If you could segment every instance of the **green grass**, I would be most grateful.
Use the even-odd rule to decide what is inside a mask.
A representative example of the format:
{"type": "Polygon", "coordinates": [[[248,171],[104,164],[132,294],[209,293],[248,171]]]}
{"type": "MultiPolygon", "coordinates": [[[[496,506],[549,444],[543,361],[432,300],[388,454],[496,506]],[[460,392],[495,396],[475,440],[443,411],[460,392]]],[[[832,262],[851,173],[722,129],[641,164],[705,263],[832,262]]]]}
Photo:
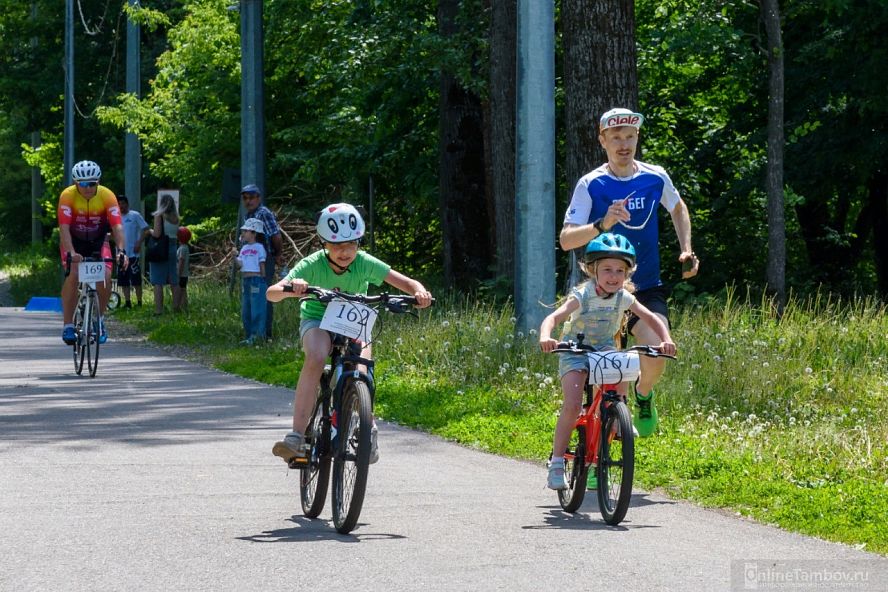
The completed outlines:
{"type": "MultiPolygon", "coordinates": [[[[730,291],[726,299],[673,311],[674,337],[679,346],[679,360],[671,364],[656,390],[661,423],[658,435],[637,442],[637,486],[658,489],[705,506],[724,508],[784,528],[888,555],[888,312],[873,301],[839,302],[820,297],[791,301],[779,321],[770,303],[738,299],[730,291]]],[[[378,364],[377,412],[379,416],[494,453],[540,461],[547,458],[561,399],[556,375],[557,359],[537,351],[536,336],[517,333],[511,309],[457,297],[443,297],[435,307],[415,317],[382,315],[374,351],[378,364]]],[[[237,297],[229,297],[226,285],[197,281],[189,289],[192,306],[188,313],[152,318],[149,294],[145,308],[116,312],[118,319],[136,326],[158,344],[186,345],[201,359],[227,371],[277,385],[293,387],[300,367],[297,304],[291,300],[275,305],[275,342],[252,348],[237,345],[242,338],[237,297]]]]}
{"type": "Polygon", "coordinates": [[[16,306],[25,306],[31,296],[57,296],[61,288],[63,278],[59,262],[58,250],[50,248],[46,245],[38,245],[27,250],[13,253],[6,252],[0,253],[0,267],[10,278],[11,284],[10,289],[11,305],[16,306]]]}

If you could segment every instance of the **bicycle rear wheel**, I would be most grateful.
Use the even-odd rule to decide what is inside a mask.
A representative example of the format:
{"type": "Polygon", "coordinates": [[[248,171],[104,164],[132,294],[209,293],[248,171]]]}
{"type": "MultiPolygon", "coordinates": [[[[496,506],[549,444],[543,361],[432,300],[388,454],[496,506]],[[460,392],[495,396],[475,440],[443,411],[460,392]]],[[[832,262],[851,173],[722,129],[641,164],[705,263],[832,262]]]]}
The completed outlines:
{"type": "Polygon", "coordinates": [[[87,352],[87,363],[90,377],[94,377],[97,371],[99,356],[99,349],[100,345],[99,341],[101,329],[100,322],[98,298],[97,293],[91,292],[88,296],[89,302],[87,308],[90,311],[88,317],[85,321],[86,338],[85,343],[87,352]]]}
{"type": "Polygon", "coordinates": [[[608,524],[615,525],[621,522],[625,516],[630,504],[634,474],[634,438],[630,413],[625,403],[619,400],[611,404],[607,414],[606,423],[602,428],[598,467],[597,471],[599,508],[604,519],[608,524]]]}
{"type": "Polygon", "coordinates": [[[320,514],[324,506],[330,479],[331,456],[330,425],[329,419],[326,415],[324,401],[318,399],[306,431],[306,442],[309,446],[309,455],[307,465],[301,469],[300,482],[300,491],[301,503],[304,515],[310,518],[315,518],[320,514]]]}
{"type": "Polygon", "coordinates": [[[82,298],[78,303],[75,309],[74,320],[74,324],[76,339],[73,345],[73,356],[75,372],[79,375],[82,375],[83,366],[86,355],[84,324],[85,302],[82,298]]]}
{"type": "Polygon", "coordinates": [[[588,469],[585,463],[586,446],[585,444],[586,430],[585,426],[578,426],[573,430],[564,459],[564,469],[569,487],[565,490],[558,490],[559,501],[564,511],[573,513],[577,511],[583,503],[586,490],[586,480],[588,469]]]}
{"type": "Polygon", "coordinates": [[[367,483],[370,453],[370,436],[372,421],[370,392],[366,384],[358,380],[350,382],[346,387],[343,395],[342,410],[338,422],[337,450],[334,457],[333,470],[333,494],[332,498],[334,523],[338,532],[345,534],[354,529],[361,511],[367,483]]]}

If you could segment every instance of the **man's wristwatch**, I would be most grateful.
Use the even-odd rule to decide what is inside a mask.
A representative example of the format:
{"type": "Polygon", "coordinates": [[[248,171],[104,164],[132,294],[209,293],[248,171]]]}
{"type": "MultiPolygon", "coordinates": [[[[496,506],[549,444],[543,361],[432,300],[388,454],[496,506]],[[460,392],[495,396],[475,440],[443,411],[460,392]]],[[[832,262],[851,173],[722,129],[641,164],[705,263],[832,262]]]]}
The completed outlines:
{"type": "Polygon", "coordinates": [[[605,230],[602,224],[603,220],[603,218],[599,218],[592,223],[593,227],[597,230],[599,234],[603,234],[604,233],[609,231],[605,230]]]}

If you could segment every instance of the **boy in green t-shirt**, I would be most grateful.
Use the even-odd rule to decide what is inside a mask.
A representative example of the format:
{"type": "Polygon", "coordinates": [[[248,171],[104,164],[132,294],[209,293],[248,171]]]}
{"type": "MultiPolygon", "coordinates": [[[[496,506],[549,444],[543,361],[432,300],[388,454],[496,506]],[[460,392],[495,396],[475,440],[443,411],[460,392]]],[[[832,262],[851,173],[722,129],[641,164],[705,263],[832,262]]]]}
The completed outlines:
{"type": "MultiPolygon", "coordinates": [[[[394,270],[390,266],[359,249],[359,243],[364,234],[365,224],[359,212],[350,204],[332,204],[321,211],[317,225],[317,231],[324,248],[304,258],[279,282],[268,288],[266,295],[269,301],[277,302],[289,297],[301,297],[309,285],[354,294],[366,294],[370,284],[379,285],[383,282],[417,298],[419,309],[431,305],[432,295],[421,283],[394,270]],[[293,292],[284,292],[284,286],[292,286],[293,292]]],[[[274,445],[272,452],[287,461],[295,457],[305,457],[304,436],[325,364],[332,345],[330,334],[319,327],[327,305],[313,299],[307,299],[301,303],[300,335],[304,353],[304,363],[297,382],[293,411],[292,431],[274,445]]],[[[371,433],[371,464],[378,461],[377,429],[374,423],[371,433]]],[[[371,360],[371,349],[367,344],[362,352],[361,356],[371,360]]]]}

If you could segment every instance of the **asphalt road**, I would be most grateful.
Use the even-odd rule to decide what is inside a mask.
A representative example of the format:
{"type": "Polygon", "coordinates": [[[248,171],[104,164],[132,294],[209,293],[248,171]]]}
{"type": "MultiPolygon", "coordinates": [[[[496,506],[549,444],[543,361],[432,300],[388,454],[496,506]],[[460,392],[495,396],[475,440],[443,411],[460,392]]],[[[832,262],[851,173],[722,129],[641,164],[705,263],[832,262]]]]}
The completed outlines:
{"type": "Polygon", "coordinates": [[[292,393],[182,361],[136,340],[111,339],[104,348],[96,379],[75,376],[70,348],[62,346],[60,316],[0,307],[0,590],[341,590],[356,591],[543,590],[562,589],[673,591],[753,590],[888,590],[888,559],[639,491],[635,495],[625,523],[612,528],[602,523],[593,494],[576,516],[562,513],[554,494],[544,488],[545,467],[474,451],[393,424],[380,424],[381,461],[373,467],[359,527],[349,536],[334,532],[328,506],[316,521],[302,518],[298,498],[298,476],[270,453],[271,446],[288,428],[292,393]]]}

